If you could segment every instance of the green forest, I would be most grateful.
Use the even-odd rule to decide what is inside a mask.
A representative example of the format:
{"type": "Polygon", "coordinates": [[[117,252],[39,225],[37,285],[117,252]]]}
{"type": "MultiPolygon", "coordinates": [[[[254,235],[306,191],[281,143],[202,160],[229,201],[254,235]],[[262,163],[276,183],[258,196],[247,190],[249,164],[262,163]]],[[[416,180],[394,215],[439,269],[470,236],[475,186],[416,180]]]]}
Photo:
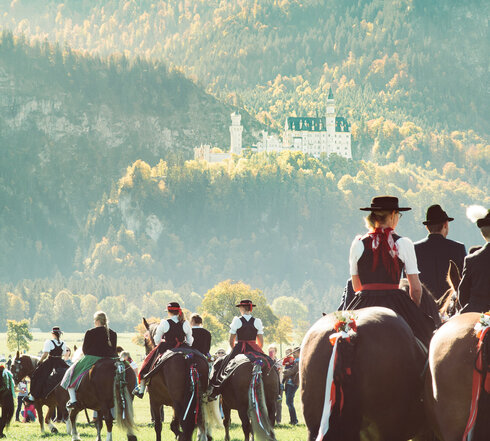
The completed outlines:
{"type": "Polygon", "coordinates": [[[439,202],[455,220],[449,236],[470,246],[481,242],[477,229],[465,218],[465,208],[473,202],[490,207],[490,173],[488,67],[488,1],[361,0],[172,1],[45,1],[42,11],[30,0],[0,1],[0,262],[0,329],[6,317],[29,318],[36,326],[44,322],[43,311],[57,305],[72,305],[73,313],[97,306],[124,311],[122,324],[152,310],[154,303],[140,301],[155,295],[178,296],[190,311],[196,309],[207,291],[224,280],[242,281],[263,291],[270,303],[281,297],[304,299],[307,321],[336,306],[348,274],[347,257],[352,238],[365,230],[360,208],[376,194],[391,193],[413,208],[400,223],[399,232],[417,241],[426,234],[421,223],[428,205],[439,202]],[[228,150],[230,112],[240,111],[244,128],[244,146],[253,146],[261,129],[279,132],[287,116],[324,114],[328,89],[333,89],[339,115],[348,118],[352,132],[352,161],[335,156],[314,158],[297,153],[247,155],[214,165],[192,161],[192,148],[206,142],[228,150]]]}

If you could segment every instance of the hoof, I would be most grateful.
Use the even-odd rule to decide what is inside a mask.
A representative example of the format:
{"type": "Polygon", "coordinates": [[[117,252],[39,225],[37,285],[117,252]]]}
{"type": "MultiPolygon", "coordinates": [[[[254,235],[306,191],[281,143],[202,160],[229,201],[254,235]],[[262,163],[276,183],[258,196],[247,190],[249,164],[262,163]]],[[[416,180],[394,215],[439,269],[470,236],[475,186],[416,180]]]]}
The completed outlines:
{"type": "Polygon", "coordinates": [[[51,433],[56,434],[58,433],[58,431],[56,427],[52,427],[51,429],[51,433]]]}
{"type": "Polygon", "coordinates": [[[127,437],[128,441],[137,441],[137,437],[134,435],[128,435],[127,437]]]}
{"type": "Polygon", "coordinates": [[[6,438],[6,435],[2,433],[0,433],[0,438],[6,438]]]}

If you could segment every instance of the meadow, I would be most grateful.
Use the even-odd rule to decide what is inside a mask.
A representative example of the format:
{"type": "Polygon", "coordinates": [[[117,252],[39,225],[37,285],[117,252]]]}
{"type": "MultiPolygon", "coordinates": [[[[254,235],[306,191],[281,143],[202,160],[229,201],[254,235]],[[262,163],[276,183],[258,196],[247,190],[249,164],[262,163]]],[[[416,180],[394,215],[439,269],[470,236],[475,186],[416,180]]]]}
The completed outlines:
{"type": "MultiPolygon", "coordinates": [[[[13,421],[7,432],[6,440],[27,441],[43,439],[55,441],[67,440],[71,439],[64,430],[64,426],[61,422],[56,424],[60,433],[56,435],[52,434],[41,435],[38,422],[32,423],[21,423],[13,421]]],[[[150,416],[148,394],[141,400],[135,398],[135,418],[137,425],[137,434],[138,440],[145,441],[152,441],[156,438],[150,416]]],[[[275,429],[277,441],[302,441],[306,439],[306,430],[302,413],[299,392],[295,398],[295,406],[300,424],[296,426],[291,426],[287,424],[278,424],[275,429]]],[[[139,363],[144,356],[144,348],[135,344],[131,340],[135,333],[118,333],[118,344],[130,352],[133,358],[139,363]]],[[[82,440],[91,438],[95,439],[96,432],[94,427],[88,425],[84,413],[78,416],[79,423],[79,432],[82,440]]],[[[237,413],[233,410],[232,414],[231,441],[243,441],[243,434],[237,413]]],[[[42,348],[45,339],[50,337],[49,333],[40,333],[33,333],[34,338],[30,346],[29,354],[37,354],[42,348]]],[[[172,411],[171,407],[164,407],[165,419],[162,435],[162,440],[173,440],[174,436],[169,427],[172,411]]],[[[70,347],[74,345],[80,346],[83,337],[83,333],[64,333],[63,338],[70,347]]],[[[6,333],[0,333],[0,357],[9,354],[6,345],[6,333]]],[[[214,440],[224,440],[224,429],[213,429],[213,436],[214,440]]],[[[114,441],[125,440],[125,434],[116,426],[114,432],[114,441]]],[[[288,410],[283,396],[282,408],[283,422],[289,421],[288,410]]],[[[105,428],[103,434],[105,440],[105,428]]]]}

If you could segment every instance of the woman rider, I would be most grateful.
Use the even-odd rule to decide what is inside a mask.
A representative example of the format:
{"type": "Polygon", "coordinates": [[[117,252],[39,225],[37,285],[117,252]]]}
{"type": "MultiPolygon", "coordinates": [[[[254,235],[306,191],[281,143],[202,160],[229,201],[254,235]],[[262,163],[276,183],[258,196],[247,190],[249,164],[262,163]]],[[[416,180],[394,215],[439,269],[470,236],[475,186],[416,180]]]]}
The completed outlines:
{"type": "Polygon", "coordinates": [[[143,397],[146,385],[145,375],[151,371],[154,363],[159,355],[170,349],[176,348],[185,345],[191,346],[193,342],[192,330],[189,322],[185,319],[179,303],[175,302],[171,302],[167,305],[168,319],[162,319],[156,330],[154,337],[154,341],[157,346],[148,354],[140,368],[138,379],[140,384],[133,390],[133,394],[140,398],[143,397]]]}
{"type": "Polygon", "coordinates": [[[60,339],[62,332],[58,326],[52,328],[52,338],[45,341],[43,348],[43,353],[37,367],[31,377],[30,394],[24,400],[32,402],[36,399],[44,398],[58,385],[68,367],[62,357],[66,352],[66,344],[60,339]]]}
{"type": "Polygon", "coordinates": [[[67,370],[61,384],[69,392],[70,400],[67,404],[67,408],[71,408],[75,407],[76,399],[76,390],[86,373],[95,365],[97,361],[103,358],[117,358],[117,334],[108,327],[108,320],[106,315],[103,311],[99,311],[94,314],[94,327],[85,333],[82,349],[84,355],[67,370]]]}
{"type": "Polygon", "coordinates": [[[220,393],[219,389],[225,378],[225,369],[229,362],[239,354],[249,354],[266,360],[270,366],[274,365],[274,361],[264,354],[262,350],[264,340],[263,335],[263,325],[261,320],[252,316],[252,309],[256,306],[250,299],[243,299],[240,303],[234,306],[238,307],[241,315],[240,317],[235,316],[230,325],[230,332],[229,343],[232,350],[224,359],[218,359],[213,368],[213,374],[210,380],[210,387],[208,391],[208,396],[211,400],[220,393]]]}
{"type": "Polygon", "coordinates": [[[398,198],[391,196],[373,197],[370,207],[361,208],[361,210],[371,212],[365,219],[369,232],[363,236],[357,236],[351,245],[349,261],[353,287],[356,295],[348,309],[357,309],[372,306],[383,306],[391,309],[404,318],[418,339],[424,343],[427,347],[434,331],[434,322],[418,308],[421,301],[422,290],[418,275],[417,262],[413,242],[409,239],[398,235],[394,232],[403,211],[407,211],[412,208],[398,206],[398,198]],[[409,297],[399,288],[399,284],[403,270],[405,270],[409,285],[409,297]]]}

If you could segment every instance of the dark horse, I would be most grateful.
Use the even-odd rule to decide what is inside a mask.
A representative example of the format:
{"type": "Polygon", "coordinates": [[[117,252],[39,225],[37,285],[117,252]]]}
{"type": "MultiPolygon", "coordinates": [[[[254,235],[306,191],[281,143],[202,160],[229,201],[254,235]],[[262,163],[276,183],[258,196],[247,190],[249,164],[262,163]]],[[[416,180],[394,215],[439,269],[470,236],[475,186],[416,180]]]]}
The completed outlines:
{"type": "Polygon", "coordinates": [[[13,391],[8,382],[7,378],[4,377],[4,367],[0,365],[0,405],[2,412],[0,419],[0,438],[5,438],[4,428],[8,426],[13,416],[14,412],[14,408],[13,391]]]}
{"type": "MultiPolygon", "coordinates": [[[[469,418],[472,393],[473,376],[477,354],[477,346],[478,340],[474,328],[481,315],[477,313],[466,313],[452,318],[436,332],[431,342],[429,353],[429,364],[430,372],[426,379],[425,390],[425,403],[430,422],[436,434],[441,441],[461,441],[469,418]]],[[[474,441],[483,441],[489,439],[490,406],[488,403],[489,397],[486,393],[486,406],[479,402],[474,441]]],[[[482,393],[480,400],[484,399],[482,393]]]]}
{"type": "Polygon", "coordinates": [[[112,441],[112,428],[114,418],[127,433],[128,441],[137,441],[134,431],[133,406],[131,391],[136,383],[136,377],[132,368],[126,363],[110,358],[103,358],[96,363],[82,379],[76,393],[77,399],[76,406],[69,411],[69,423],[73,441],[80,440],[76,427],[76,418],[79,412],[84,409],[92,409],[97,411],[96,427],[97,431],[97,441],[101,441],[101,430],[105,419],[107,430],[107,441],[112,441]],[[111,413],[111,408],[115,408],[115,417],[111,413]]]}
{"type": "Polygon", "coordinates": [[[251,432],[253,432],[254,439],[275,440],[273,429],[275,424],[276,402],[278,397],[280,382],[278,372],[274,367],[270,367],[257,365],[248,360],[244,363],[239,365],[223,383],[220,388],[222,399],[222,405],[224,417],[225,437],[226,441],[230,440],[229,430],[230,426],[232,409],[237,410],[241,421],[245,440],[249,441],[251,432]],[[255,406],[254,397],[258,398],[255,406]]]}
{"type": "MultiPolygon", "coordinates": [[[[49,393],[46,398],[40,398],[33,401],[37,412],[42,433],[44,433],[45,429],[44,425],[47,424],[50,429],[51,433],[59,433],[52,421],[53,416],[54,417],[56,408],[60,408],[65,413],[65,407],[69,397],[67,391],[59,385],[49,393]],[[48,406],[48,411],[45,418],[43,418],[43,406],[48,406]]],[[[34,356],[24,355],[20,356],[18,350],[16,356],[12,364],[11,370],[16,384],[24,378],[32,375],[39,362],[39,358],[34,356]]]]}
{"type": "Polygon", "coordinates": [[[336,406],[342,405],[341,412],[332,413],[330,419],[325,418],[331,397],[326,397],[327,372],[333,348],[328,338],[337,331],[340,313],[328,314],[316,322],[304,337],[300,360],[300,378],[304,417],[308,431],[308,441],[321,440],[355,441],[364,440],[391,441],[407,441],[425,429],[423,407],[421,403],[423,384],[421,377],[425,361],[425,357],[409,327],[404,320],[390,309],[379,307],[372,307],[344,313],[354,316],[357,326],[357,334],[351,338],[351,342],[342,341],[337,350],[337,363],[346,375],[340,376],[336,370],[333,377],[342,383],[342,393],[337,393],[336,406]],[[319,434],[322,417],[330,423],[325,435],[319,434]]]}
{"type": "MultiPolygon", "coordinates": [[[[212,440],[206,420],[206,404],[203,399],[203,395],[207,389],[209,377],[209,365],[203,357],[197,356],[188,357],[183,354],[176,354],[165,361],[161,366],[150,378],[147,389],[149,393],[151,410],[154,420],[154,425],[157,441],[161,441],[162,420],[160,410],[163,405],[172,406],[174,413],[173,419],[170,425],[172,431],[179,441],[190,441],[197,425],[200,433],[199,439],[203,441],[212,440]]],[[[144,319],[142,320],[148,332],[145,336],[145,346],[147,354],[155,347],[153,338],[158,324],[150,324],[144,319]]]]}

